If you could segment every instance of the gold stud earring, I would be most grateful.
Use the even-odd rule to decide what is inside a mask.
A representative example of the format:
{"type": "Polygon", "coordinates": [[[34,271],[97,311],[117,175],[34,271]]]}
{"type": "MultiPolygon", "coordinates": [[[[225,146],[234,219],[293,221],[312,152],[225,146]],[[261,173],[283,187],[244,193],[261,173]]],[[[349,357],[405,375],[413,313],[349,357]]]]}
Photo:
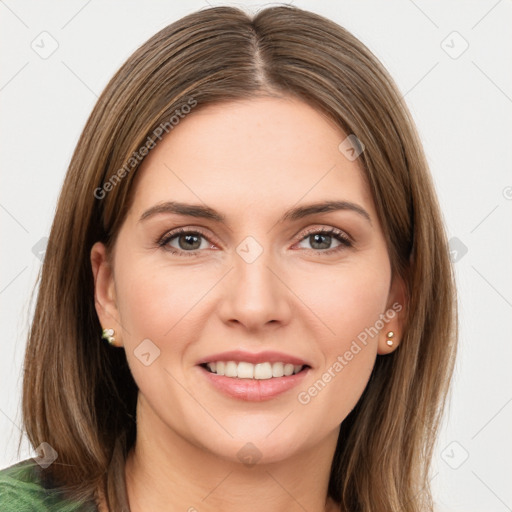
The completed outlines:
{"type": "Polygon", "coordinates": [[[102,332],[102,339],[106,340],[110,345],[115,346],[115,339],[114,335],[115,333],[114,329],[110,328],[104,328],[102,332]]]}
{"type": "Polygon", "coordinates": [[[387,338],[388,338],[386,341],[387,345],[391,347],[394,343],[392,339],[394,337],[394,333],[393,331],[389,331],[387,334],[387,338]]]}

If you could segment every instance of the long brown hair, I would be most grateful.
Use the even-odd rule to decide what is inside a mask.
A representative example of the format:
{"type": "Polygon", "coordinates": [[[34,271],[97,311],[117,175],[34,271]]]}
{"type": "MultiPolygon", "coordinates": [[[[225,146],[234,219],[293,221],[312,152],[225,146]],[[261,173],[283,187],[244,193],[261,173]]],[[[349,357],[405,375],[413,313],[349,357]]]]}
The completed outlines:
{"type": "Polygon", "coordinates": [[[355,134],[365,149],[360,157],[386,239],[393,272],[404,278],[408,298],[405,310],[404,334],[399,347],[390,355],[378,356],[371,378],[359,402],[343,422],[333,460],[328,492],[344,511],[416,512],[433,509],[429,480],[430,461],[449,386],[456,351],[457,317],[454,281],[441,214],[422,147],[412,119],[393,80],[375,56],[348,31],[326,18],[294,7],[281,6],[264,9],[252,17],[236,7],[216,7],[195,12],[164,28],[139,48],[111,79],[90,115],[74,152],[61,192],[40,277],[38,298],[26,352],[23,389],[23,421],[31,444],[35,447],[46,441],[58,454],[58,459],[45,470],[74,499],[89,499],[102,488],[111,511],[128,510],[124,477],[125,457],[134,443],[137,389],[123,352],[100,341],[101,327],[95,310],[90,248],[100,240],[111,250],[132,199],[134,179],[139,162],[126,164],[156,130],[192,101],[200,108],[205,105],[272,94],[293,95],[330,117],[347,134],[355,134]]]}

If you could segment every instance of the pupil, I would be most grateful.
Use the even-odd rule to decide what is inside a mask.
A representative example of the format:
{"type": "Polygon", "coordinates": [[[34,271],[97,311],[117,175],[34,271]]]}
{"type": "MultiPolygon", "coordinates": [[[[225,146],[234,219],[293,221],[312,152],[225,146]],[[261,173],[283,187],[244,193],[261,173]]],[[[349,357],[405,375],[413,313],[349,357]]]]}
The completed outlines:
{"type": "Polygon", "coordinates": [[[194,244],[194,238],[196,242],[200,238],[195,235],[182,235],[184,236],[180,237],[180,243],[183,238],[184,239],[186,240],[185,244],[190,244],[188,245],[180,244],[181,248],[186,249],[191,249],[189,248],[195,249],[199,247],[190,247],[190,245],[195,245],[194,244]]]}
{"type": "Polygon", "coordinates": [[[314,234],[316,235],[312,235],[314,240],[315,241],[311,244],[315,249],[314,244],[318,242],[320,245],[323,245],[323,247],[317,247],[315,248],[323,249],[329,248],[330,242],[331,237],[328,235],[318,234],[314,234]],[[328,240],[323,242],[319,241],[319,239],[322,239],[321,238],[326,239],[328,240]]]}

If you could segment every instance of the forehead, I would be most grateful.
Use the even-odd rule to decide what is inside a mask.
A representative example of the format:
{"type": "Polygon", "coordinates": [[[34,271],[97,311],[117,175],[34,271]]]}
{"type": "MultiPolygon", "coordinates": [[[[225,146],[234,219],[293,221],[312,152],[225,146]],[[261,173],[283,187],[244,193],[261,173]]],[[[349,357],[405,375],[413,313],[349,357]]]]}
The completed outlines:
{"type": "Polygon", "coordinates": [[[362,168],[357,160],[350,161],[338,147],[348,137],[334,122],[304,102],[288,97],[276,98],[265,97],[206,106],[193,111],[182,119],[149,153],[138,170],[133,208],[136,213],[158,202],[174,200],[204,203],[238,217],[245,212],[256,211],[262,214],[273,211],[277,214],[300,201],[311,202],[318,200],[347,200],[360,203],[373,213],[373,206],[362,168]]]}

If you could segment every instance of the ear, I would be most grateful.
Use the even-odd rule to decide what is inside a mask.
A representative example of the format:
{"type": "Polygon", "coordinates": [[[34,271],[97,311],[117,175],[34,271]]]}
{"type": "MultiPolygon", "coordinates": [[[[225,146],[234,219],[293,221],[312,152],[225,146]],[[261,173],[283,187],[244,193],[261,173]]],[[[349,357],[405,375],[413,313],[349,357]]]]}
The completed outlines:
{"type": "Polygon", "coordinates": [[[102,328],[114,329],[115,346],[123,346],[120,341],[121,327],[119,320],[119,310],[118,312],[115,290],[115,285],[112,268],[109,262],[105,245],[100,242],[96,242],[93,246],[90,254],[94,283],[95,307],[102,328]]]}
{"type": "Polygon", "coordinates": [[[406,313],[406,302],[407,296],[405,283],[401,277],[395,274],[391,283],[386,310],[383,314],[383,321],[385,325],[379,334],[378,345],[378,349],[377,353],[380,355],[385,355],[394,351],[399,345],[404,333],[404,321],[406,313]],[[392,346],[388,345],[388,340],[393,341],[392,346]],[[393,335],[388,336],[389,332],[393,335]]]}

